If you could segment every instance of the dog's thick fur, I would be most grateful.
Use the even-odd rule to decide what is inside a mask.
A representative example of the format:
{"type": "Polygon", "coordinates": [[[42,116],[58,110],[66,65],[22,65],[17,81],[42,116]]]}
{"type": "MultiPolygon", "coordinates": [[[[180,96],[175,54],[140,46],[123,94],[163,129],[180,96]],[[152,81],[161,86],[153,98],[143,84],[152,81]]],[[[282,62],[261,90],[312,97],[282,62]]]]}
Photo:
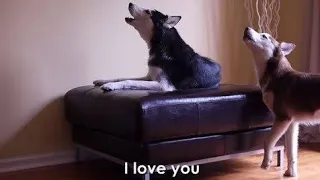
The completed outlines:
{"type": "Polygon", "coordinates": [[[182,39],[177,31],[174,27],[180,20],[181,16],[171,16],[165,15],[156,10],[150,10],[142,8],[134,4],[130,3],[129,6],[129,11],[133,18],[125,18],[125,21],[136,29],[142,38],[147,44],[149,48],[149,59],[148,63],[149,71],[146,77],[134,79],[124,79],[105,81],[107,80],[100,80],[94,81],[94,84],[105,90],[130,89],[158,90],[163,91],[171,91],[181,89],[202,88],[217,87],[221,80],[221,70],[220,66],[217,62],[213,61],[206,57],[201,56],[197,53],[188,45],[182,39]]]}
{"type": "Polygon", "coordinates": [[[316,124],[320,122],[320,74],[315,74],[299,72],[292,68],[286,56],[295,48],[295,44],[283,42],[279,43],[267,33],[258,33],[251,28],[246,28],[243,37],[245,43],[253,53],[256,70],[260,85],[262,89],[263,97],[264,102],[275,115],[275,119],[271,133],[265,142],[264,153],[264,158],[261,167],[266,170],[270,167],[272,160],[272,150],[277,142],[284,133],[285,135],[285,145],[288,161],[288,166],[285,175],[288,176],[297,176],[298,150],[298,131],[299,123],[310,124],[316,124]]]}

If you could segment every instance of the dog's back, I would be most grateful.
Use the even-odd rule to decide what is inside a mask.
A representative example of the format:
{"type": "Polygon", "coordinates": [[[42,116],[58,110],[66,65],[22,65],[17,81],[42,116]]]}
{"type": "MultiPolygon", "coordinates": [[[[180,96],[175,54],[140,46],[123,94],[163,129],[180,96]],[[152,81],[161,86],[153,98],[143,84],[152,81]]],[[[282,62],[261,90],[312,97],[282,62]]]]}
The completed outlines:
{"type": "Polygon", "coordinates": [[[316,74],[311,74],[299,72],[297,72],[296,71],[291,73],[288,77],[288,81],[290,82],[286,88],[288,92],[284,94],[285,99],[287,103],[287,107],[296,113],[309,113],[313,114],[315,111],[320,110],[320,75],[316,74]]]}
{"type": "Polygon", "coordinates": [[[320,75],[295,71],[284,56],[280,56],[271,59],[268,61],[265,73],[265,83],[263,78],[261,84],[266,84],[265,93],[272,93],[273,97],[273,111],[279,116],[283,116],[287,119],[296,116],[302,117],[300,116],[312,117],[316,111],[320,110],[320,75]]]}

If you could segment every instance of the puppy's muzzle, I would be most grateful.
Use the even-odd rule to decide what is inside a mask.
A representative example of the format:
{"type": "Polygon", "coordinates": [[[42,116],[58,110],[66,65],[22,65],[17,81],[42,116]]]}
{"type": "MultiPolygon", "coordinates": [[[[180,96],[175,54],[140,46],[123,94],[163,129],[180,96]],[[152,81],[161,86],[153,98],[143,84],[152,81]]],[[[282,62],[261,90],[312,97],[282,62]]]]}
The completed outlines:
{"type": "Polygon", "coordinates": [[[251,34],[250,29],[248,26],[246,29],[245,27],[243,38],[243,40],[246,40],[253,41],[251,34]]]}

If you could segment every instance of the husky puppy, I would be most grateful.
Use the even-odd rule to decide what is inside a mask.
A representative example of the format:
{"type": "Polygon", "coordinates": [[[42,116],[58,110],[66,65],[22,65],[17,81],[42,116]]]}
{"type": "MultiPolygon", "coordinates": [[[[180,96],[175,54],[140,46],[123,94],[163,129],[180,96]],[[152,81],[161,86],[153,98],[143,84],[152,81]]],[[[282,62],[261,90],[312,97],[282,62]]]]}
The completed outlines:
{"type": "Polygon", "coordinates": [[[270,35],[266,33],[259,33],[251,28],[246,28],[243,37],[244,42],[252,52],[257,75],[262,90],[264,102],[274,114],[275,118],[270,135],[266,138],[264,149],[264,157],[261,168],[268,169],[272,162],[272,150],[282,135],[285,134],[285,145],[287,158],[288,160],[287,169],[284,175],[293,177],[298,175],[297,169],[298,159],[298,131],[299,124],[318,124],[320,120],[320,74],[315,74],[300,72],[297,71],[292,68],[286,56],[290,54],[295,47],[295,44],[283,42],[279,43],[270,35]]]}
{"type": "Polygon", "coordinates": [[[149,49],[149,56],[148,65],[149,69],[148,73],[145,77],[133,79],[103,80],[97,80],[92,83],[97,86],[101,86],[102,89],[107,90],[132,89],[167,91],[172,91],[180,89],[203,88],[218,87],[221,80],[221,69],[220,64],[198,54],[187,44],[183,40],[178,33],[174,26],[180,21],[181,16],[171,16],[165,15],[156,10],[151,10],[142,8],[132,3],[129,3],[129,11],[133,18],[129,17],[125,18],[125,22],[135,28],[146,43],[149,49]]]}

